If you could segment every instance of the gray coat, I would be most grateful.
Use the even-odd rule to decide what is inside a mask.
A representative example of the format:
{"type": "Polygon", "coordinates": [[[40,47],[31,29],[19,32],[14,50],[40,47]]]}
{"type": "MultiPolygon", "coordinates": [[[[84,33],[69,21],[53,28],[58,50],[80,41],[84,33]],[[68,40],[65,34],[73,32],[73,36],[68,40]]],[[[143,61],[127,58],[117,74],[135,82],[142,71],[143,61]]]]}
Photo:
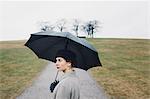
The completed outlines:
{"type": "Polygon", "coordinates": [[[77,78],[75,71],[67,73],[61,78],[61,79],[57,86],[55,88],[53,94],[53,99],[80,99],[80,95],[79,84],[78,76],[77,78]]]}

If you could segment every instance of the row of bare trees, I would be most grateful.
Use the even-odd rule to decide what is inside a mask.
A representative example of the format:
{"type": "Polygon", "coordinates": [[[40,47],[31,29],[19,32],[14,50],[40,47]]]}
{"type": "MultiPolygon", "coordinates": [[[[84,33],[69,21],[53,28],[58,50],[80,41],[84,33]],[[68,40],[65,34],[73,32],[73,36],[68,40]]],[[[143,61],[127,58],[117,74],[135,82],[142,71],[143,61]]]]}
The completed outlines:
{"type": "Polygon", "coordinates": [[[70,30],[75,32],[76,36],[79,36],[79,32],[82,31],[86,34],[88,35],[86,36],[93,38],[93,34],[97,32],[99,32],[97,31],[101,28],[100,23],[98,20],[92,20],[85,22],[84,23],[76,19],[73,20],[72,24],[68,24],[71,26],[67,26],[67,20],[63,19],[59,20],[54,24],[51,24],[51,23],[47,21],[43,21],[39,23],[40,29],[42,31],[52,31],[56,30],[54,31],[65,32],[69,32],[70,30]],[[68,28],[69,27],[71,28],[68,28]]]}

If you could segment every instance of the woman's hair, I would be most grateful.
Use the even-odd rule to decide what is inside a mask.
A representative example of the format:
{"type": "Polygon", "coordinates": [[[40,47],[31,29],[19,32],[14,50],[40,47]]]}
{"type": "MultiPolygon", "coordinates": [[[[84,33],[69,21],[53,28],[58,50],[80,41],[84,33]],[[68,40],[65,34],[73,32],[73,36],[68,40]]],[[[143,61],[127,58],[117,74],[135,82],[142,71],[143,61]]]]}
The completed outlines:
{"type": "Polygon", "coordinates": [[[73,52],[69,50],[63,49],[64,50],[59,50],[56,54],[55,59],[57,57],[61,57],[65,59],[67,63],[68,62],[71,62],[72,67],[75,67],[76,63],[76,54],[73,52]]]}
{"type": "Polygon", "coordinates": [[[71,60],[66,60],[65,58],[66,62],[70,62],[72,67],[75,67],[76,62],[75,64],[75,62],[71,60]]]}

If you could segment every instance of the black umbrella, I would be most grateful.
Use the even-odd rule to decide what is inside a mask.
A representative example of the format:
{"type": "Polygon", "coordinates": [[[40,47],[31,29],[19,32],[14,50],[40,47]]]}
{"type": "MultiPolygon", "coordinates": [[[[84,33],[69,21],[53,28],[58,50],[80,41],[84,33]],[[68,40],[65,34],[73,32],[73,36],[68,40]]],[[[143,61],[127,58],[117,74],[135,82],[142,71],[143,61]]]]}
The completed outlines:
{"type": "Polygon", "coordinates": [[[98,53],[94,47],[84,39],[82,37],[82,39],[75,36],[68,32],[58,32],[50,31],[46,31],[44,32],[40,32],[32,34],[31,35],[30,39],[26,42],[25,46],[29,47],[32,51],[33,50],[36,55],[40,58],[48,60],[55,62],[55,56],[58,50],[65,49],[73,51],[76,55],[77,57],[76,61],[77,59],[76,67],[79,68],[86,70],[88,70],[90,68],[97,66],[102,66],[98,56],[98,53]]]}

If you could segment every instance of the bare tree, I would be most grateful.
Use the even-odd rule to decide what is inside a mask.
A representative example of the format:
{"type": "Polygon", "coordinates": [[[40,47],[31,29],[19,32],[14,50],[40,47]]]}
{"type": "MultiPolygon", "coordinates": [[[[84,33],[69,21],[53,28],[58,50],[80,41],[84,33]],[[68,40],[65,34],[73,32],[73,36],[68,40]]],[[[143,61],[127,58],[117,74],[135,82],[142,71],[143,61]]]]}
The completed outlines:
{"type": "Polygon", "coordinates": [[[93,34],[98,31],[99,26],[99,22],[97,20],[94,20],[90,21],[86,22],[88,23],[84,23],[86,24],[82,26],[84,31],[88,33],[88,37],[89,36],[93,38],[93,34]]]}
{"type": "Polygon", "coordinates": [[[79,26],[80,26],[79,21],[80,20],[74,19],[73,26],[72,30],[75,31],[76,35],[77,36],[78,36],[79,26]]]}
{"type": "Polygon", "coordinates": [[[63,32],[66,27],[65,28],[66,23],[66,20],[65,19],[60,19],[62,20],[58,20],[56,23],[56,27],[60,30],[58,31],[63,32]]]}
{"type": "Polygon", "coordinates": [[[55,27],[56,26],[52,25],[47,21],[42,21],[44,22],[40,22],[39,26],[40,24],[40,30],[43,31],[50,31],[51,30],[52,31],[55,27]]]}

